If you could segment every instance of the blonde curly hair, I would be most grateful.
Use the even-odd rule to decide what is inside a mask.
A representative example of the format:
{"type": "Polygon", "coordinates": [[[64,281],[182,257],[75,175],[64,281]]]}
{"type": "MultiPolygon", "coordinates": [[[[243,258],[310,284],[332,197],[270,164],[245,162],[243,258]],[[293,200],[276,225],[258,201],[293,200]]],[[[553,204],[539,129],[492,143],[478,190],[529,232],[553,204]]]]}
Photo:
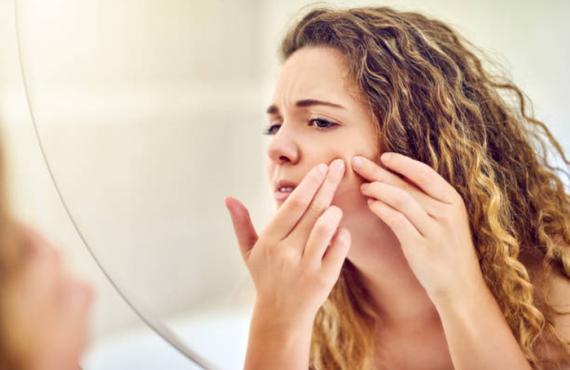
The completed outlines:
{"type": "MultiPolygon", "coordinates": [[[[549,303],[544,283],[552,273],[570,279],[570,200],[557,171],[569,174],[548,162],[549,146],[566,165],[570,164],[561,147],[546,126],[526,110],[531,101],[519,88],[501,73],[493,74],[483,68],[482,61],[475,53],[485,54],[444,23],[414,12],[402,12],[389,7],[371,7],[336,9],[319,7],[311,10],[293,25],[281,44],[281,56],[283,61],[300,48],[310,46],[328,46],[341,51],[345,57],[351,77],[374,114],[377,137],[381,150],[398,152],[430,165],[462,194],[470,219],[470,224],[479,261],[485,278],[526,358],[535,369],[554,368],[570,358],[570,343],[565,342],[554,327],[554,315],[562,314],[549,303]],[[547,346],[557,350],[557,356],[546,358],[541,350],[547,346]]],[[[374,326],[378,319],[354,265],[346,261],[336,285],[315,319],[312,338],[310,368],[316,370],[345,370],[368,369],[373,366],[375,353],[374,326]]]]}

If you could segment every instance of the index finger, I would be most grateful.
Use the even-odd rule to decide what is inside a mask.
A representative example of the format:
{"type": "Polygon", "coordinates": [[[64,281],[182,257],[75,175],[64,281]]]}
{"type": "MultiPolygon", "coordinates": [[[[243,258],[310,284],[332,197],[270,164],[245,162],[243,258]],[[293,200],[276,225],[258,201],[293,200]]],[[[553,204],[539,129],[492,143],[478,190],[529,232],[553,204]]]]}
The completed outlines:
{"type": "Polygon", "coordinates": [[[384,165],[395,172],[400,174],[410,180],[419,188],[431,197],[444,203],[453,204],[453,194],[456,190],[440,175],[431,167],[424,163],[398,153],[391,152],[382,154],[381,159],[384,165]]]}
{"type": "Polygon", "coordinates": [[[328,165],[321,163],[313,168],[303,179],[299,185],[293,190],[279,209],[272,221],[267,227],[267,232],[281,240],[285,238],[291,231],[305,212],[323,181],[328,170],[328,165]]]}

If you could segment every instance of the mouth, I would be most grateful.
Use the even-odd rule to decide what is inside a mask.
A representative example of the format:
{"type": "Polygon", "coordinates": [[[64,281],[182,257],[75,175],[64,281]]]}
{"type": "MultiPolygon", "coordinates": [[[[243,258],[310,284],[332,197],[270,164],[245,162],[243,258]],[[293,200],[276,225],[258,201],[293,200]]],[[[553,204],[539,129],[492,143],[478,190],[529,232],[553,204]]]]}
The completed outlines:
{"type": "Polygon", "coordinates": [[[275,199],[279,201],[283,201],[293,192],[297,185],[297,184],[294,183],[290,181],[285,180],[281,180],[277,182],[276,181],[274,188],[274,195],[275,199]]]}
{"type": "Polygon", "coordinates": [[[289,196],[291,192],[292,194],[293,189],[288,189],[284,188],[283,190],[277,190],[274,192],[274,196],[277,201],[285,201],[289,196]]]}

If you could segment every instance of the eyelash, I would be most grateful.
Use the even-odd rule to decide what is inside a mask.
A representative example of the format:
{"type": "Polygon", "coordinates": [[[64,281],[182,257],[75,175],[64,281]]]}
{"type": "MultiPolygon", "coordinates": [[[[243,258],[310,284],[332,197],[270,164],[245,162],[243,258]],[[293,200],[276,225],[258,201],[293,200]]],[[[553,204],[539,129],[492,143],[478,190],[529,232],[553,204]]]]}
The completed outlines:
{"type": "MultiPolygon", "coordinates": [[[[315,121],[320,122],[324,122],[330,125],[329,127],[323,128],[317,126],[318,131],[319,130],[327,130],[331,129],[336,126],[340,126],[338,124],[325,119],[319,118],[315,118],[308,121],[311,122],[315,121]]],[[[275,135],[272,133],[272,129],[277,126],[281,126],[277,124],[273,124],[268,127],[268,128],[264,130],[263,134],[268,135],[275,135]]]]}

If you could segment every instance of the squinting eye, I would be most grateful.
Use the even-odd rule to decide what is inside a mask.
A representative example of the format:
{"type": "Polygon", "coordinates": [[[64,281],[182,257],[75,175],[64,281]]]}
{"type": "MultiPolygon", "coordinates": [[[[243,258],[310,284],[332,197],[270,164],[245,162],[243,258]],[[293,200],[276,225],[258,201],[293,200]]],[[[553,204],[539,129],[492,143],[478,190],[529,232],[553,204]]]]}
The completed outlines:
{"type": "Polygon", "coordinates": [[[317,126],[315,126],[319,129],[324,130],[331,128],[335,126],[337,126],[339,125],[335,123],[321,118],[310,119],[309,123],[313,122],[317,122],[317,123],[329,125],[328,127],[322,127],[317,124],[317,126]]]}
{"type": "MultiPolygon", "coordinates": [[[[309,120],[309,124],[313,123],[314,121],[316,124],[316,128],[320,130],[325,130],[330,129],[336,126],[338,126],[338,124],[321,118],[317,118],[309,120]],[[324,127],[320,126],[322,125],[327,125],[324,127]]],[[[274,135],[274,128],[282,126],[279,124],[273,124],[268,127],[263,133],[266,135],[274,135]]]]}
{"type": "Polygon", "coordinates": [[[274,135],[273,128],[274,128],[281,125],[274,124],[272,125],[271,125],[266,129],[264,130],[263,134],[268,135],[274,135]]]}

